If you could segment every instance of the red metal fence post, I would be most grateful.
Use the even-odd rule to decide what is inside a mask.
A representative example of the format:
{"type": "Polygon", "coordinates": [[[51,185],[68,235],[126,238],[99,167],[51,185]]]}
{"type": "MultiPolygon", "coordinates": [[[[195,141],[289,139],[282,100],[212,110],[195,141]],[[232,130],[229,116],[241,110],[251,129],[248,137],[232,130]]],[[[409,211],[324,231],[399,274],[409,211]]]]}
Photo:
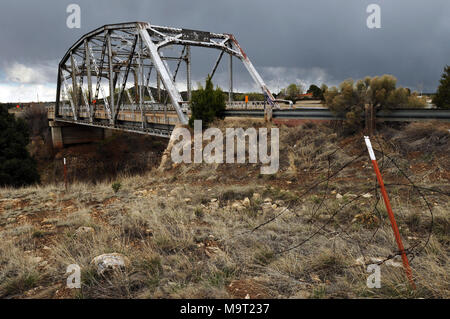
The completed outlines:
{"type": "Polygon", "coordinates": [[[369,155],[372,162],[381,191],[391,224],[398,247],[401,254],[404,267],[407,277],[411,284],[414,290],[416,287],[412,276],[412,272],[408,260],[401,238],[399,231],[392,209],[387,192],[386,191],[378,165],[376,159],[371,143],[369,136],[365,136],[365,142],[368,149],[369,155]]]}
{"type": "Polygon", "coordinates": [[[65,189],[67,192],[67,171],[66,158],[63,159],[64,169],[64,177],[65,189]]]}

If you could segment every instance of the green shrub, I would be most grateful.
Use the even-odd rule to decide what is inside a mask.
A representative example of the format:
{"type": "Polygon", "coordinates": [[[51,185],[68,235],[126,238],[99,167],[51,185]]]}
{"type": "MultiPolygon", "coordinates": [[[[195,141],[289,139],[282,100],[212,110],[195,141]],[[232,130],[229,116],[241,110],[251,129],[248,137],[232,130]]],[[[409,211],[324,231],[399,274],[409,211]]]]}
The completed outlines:
{"type": "Polygon", "coordinates": [[[26,148],[29,140],[28,128],[24,120],[15,118],[13,114],[9,114],[6,107],[0,106],[0,186],[8,186],[19,187],[32,184],[39,183],[40,177],[37,171],[35,160],[30,155],[26,148]]]}
{"type": "Polygon", "coordinates": [[[112,188],[115,193],[117,193],[120,189],[121,187],[121,183],[119,182],[115,182],[112,184],[112,188]]]}
{"type": "Polygon", "coordinates": [[[447,65],[444,69],[444,72],[441,77],[439,86],[436,94],[433,98],[433,103],[439,108],[441,108],[450,109],[450,66],[447,65]]]}
{"type": "Polygon", "coordinates": [[[203,127],[207,127],[215,118],[219,117],[223,117],[223,113],[226,107],[225,102],[225,97],[221,89],[219,88],[214,89],[212,81],[209,75],[206,80],[205,88],[199,86],[198,90],[192,92],[191,107],[191,117],[189,120],[189,126],[193,128],[194,120],[202,120],[203,127]]]}
{"type": "Polygon", "coordinates": [[[195,210],[195,215],[198,219],[202,219],[203,218],[205,214],[202,208],[201,207],[197,207],[195,210]]]}
{"type": "Polygon", "coordinates": [[[426,106],[426,102],[423,98],[419,98],[416,93],[411,93],[409,89],[397,87],[397,79],[391,75],[382,75],[384,76],[367,77],[362,80],[358,80],[356,83],[351,79],[346,80],[339,85],[339,88],[333,87],[324,92],[325,103],[333,113],[345,117],[343,128],[345,133],[353,133],[358,131],[363,128],[365,107],[367,105],[373,108],[375,112],[382,110],[388,110],[400,108],[422,108],[426,106]]]}

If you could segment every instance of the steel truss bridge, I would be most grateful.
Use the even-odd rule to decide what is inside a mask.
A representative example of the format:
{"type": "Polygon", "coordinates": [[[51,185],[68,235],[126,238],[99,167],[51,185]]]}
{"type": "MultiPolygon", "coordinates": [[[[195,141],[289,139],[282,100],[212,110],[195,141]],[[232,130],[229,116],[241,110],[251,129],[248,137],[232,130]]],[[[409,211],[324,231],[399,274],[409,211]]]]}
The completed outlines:
{"type": "Polygon", "coordinates": [[[211,66],[210,76],[213,77],[224,55],[229,57],[228,68],[229,72],[229,97],[226,109],[262,109],[267,118],[271,118],[272,108],[279,108],[278,104],[255,68],[233,35],[151,25],[145,22],[128,23],[105,25],[81,37],[67,52],[59,64],[58,73],[56,104],[53,113],[48,116],[56,122],[79,124],[89,126],[124,130],[160,136],[170,136],[170,132],[177,123],[187,124],[188,120],[191,95],[191,46],[215,49],[219,51],[215,64],[211,66]],[[241,61],[265,97],[265,102],[252,102],[246,103],[233,101],[233,57],[241,61]],[[181,65],[185,64],[187,93],[184,100],[177,87],[177,79],[181,65]],[[166,56],[162,50],[168,47],[177,47],[179,52],[178,56],[166,56]],[[151,81],[156,82],[156,92],[150,88],[151,81]],[[177,64],[174,69],[169,67],[169,62],[177,64]]]}
{"type": "MultiPolygon", "coordinates": [[[[169,138],[175,124],[187,124],[190,111],[189,107],[191,98],[191,47],[209,48],[218,50],[218,56],[209,73],[212,78],[225,54],[228,58],[229,94],[225,116],[263,117],[267,120],[276,119],[318,119],[335,120],[340,118],[324,108],[304,109],[281,109],[279,102],[288,102],[275,99],[233,35],[151,25],[145,22],[126,23],[106,25],[84,35],[68,50],[59,64],[55,108],[49,108],[49,117],[54,146],[60,147],[65,144],[85,142],[102,138],[113,129],[141,133],[169,138]],[[233,100],[233,57],[241,61],[265,97],[263,101],[238,102],[233,100]],[[183,98],[177,87],[179,83],[182,64],[185,68],[187,91],[183,98]],[[178,49],[176,56],[166,55],[162,50],[169,47],[178,49]],[[156,82],[156,89],[149,84],[156,82]]],[[[378,119],[387,121],[434,120],[450,121],[450,110],[396,110],[392,112],[380,112],[375,115],[378,119]]]]}

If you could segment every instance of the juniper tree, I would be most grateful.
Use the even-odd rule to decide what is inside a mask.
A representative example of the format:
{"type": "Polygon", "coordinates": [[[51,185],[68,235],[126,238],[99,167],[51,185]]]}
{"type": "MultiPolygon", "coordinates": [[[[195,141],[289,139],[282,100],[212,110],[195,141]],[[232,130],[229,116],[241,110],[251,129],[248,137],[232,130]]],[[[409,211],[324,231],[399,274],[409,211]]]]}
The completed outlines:
{"type": "Polygon", "coordinates": [[[198,89],[192,92],[191,107],[191,116],[189,120],[189,126],[193,128],[194,120],[202,120],[203,127],[206,127],[210,123],[217,117],[222,118],[226,107],[225,100],[225,96],[220,88],[213,89],[214,87],[210,76],[208,76],[204,88],[200,85],[198,89]]]}
{"type": "Polygon", "coordinates": [[[9,114],[6,107],[2,106],[0,108],[0,186],[9,186],[18,187],[31,184],[38,183],[40,178],[36,168],[36,162],[30,155],[26,148],[29,141],[29,135],[27,126],[24,120],[15,118],[14,114],[9,114]]]}
{"type": "Polygon", "coordinates": [[[450,109],[450,66],[447,65],[444,69],[444,71],[441,77],[439,86],[436,94],[433,98],[433,103],[439,108],[450,109]]]}

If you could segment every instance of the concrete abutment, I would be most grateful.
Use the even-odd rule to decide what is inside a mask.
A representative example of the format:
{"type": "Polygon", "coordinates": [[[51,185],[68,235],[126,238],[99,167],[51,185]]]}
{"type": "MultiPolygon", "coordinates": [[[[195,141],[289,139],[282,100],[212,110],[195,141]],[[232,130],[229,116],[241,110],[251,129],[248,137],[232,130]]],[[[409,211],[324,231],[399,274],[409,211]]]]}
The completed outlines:
{"type": "Polygon", "coordinates": [[[49,125],[51,129],[52,140],[54,148],[62,148],[66,145],[79,144],[100,141],[111,136],[112,134],[112,130],[103,128],[84,126],[86,125],[78,125],[69,123],[54,121],[49,121],[49,125]]]}

